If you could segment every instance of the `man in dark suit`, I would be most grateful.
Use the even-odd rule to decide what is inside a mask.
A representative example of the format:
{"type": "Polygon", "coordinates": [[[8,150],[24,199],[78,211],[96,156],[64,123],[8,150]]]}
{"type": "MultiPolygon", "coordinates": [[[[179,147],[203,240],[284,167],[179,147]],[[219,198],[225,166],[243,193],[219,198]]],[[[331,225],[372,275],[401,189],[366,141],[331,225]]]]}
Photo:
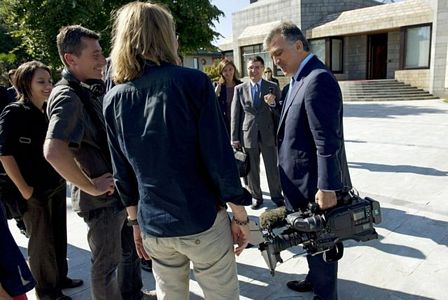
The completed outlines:
{"type": "MultiPolygon", "coordinates": [[[[265,39],[265,46],[276,65],[280,67],[285,74],[292,77],[287,97],[283,104],[278,131],[279,162],[280,176],[287,209],[295,211],[302,208],[306,208],[309,203],[315,201],[323,211],[336,205],[338,196],[352,188],[345,153],[343,131],[343,108],[341,92],[338,83],[332,74],[320,60],[310,52],[309,45],[303,34],[295,24],[287,22],[281,24],[272,30],[265,39]]],[[[310,271],[304,280],[288,282],[288,287],[298,292],[314,291],[315,299],[337,299],[337,262],[327,264],[323,259],[323,255],[308,256],[307,258],[310,271]]]]}
{"type": "Polygon", "coordinates": [[[275,119],[279,117],[280,108],[278,101],[280,98],[280,91],[277,85],[273,83],[262,79],[264,67],[264,62],[261,57],[257,56],[249,58],[247,68],[250,80],[235,87],[234,97],[231,106],[231,137],[233,148],[240,148],[243,146],[249,157],[250,165],[250,170],[248,176],[248,185],[253,198],[252,208],[256,209],[260,208],[263,202],[262,193],[260,186],[260,152],[263,157],[270,194],[272,201],[278,206],[284,205],[279,176],[279,172],[277,166],[277,153],[275,137],[276,124],[275,119]]]}

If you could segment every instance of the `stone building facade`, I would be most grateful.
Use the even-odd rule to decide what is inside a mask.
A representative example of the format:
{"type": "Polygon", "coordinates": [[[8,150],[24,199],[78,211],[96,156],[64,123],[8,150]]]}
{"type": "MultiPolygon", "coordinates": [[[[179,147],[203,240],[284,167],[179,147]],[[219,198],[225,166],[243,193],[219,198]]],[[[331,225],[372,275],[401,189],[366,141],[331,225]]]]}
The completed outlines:
{"type": "MultiPolygon", "coordinates": [[[[262,47],[263,39],[271,28],[283,21],[290,20],[297,24],[305,33],[311,45],[312,51],[329,66],[339,80],[396,79],[424,89],[438,96],[446,97],[448,92],[448,48],[448,0],[409,0],[395,3],[385,4],[368,0],[335,1],[331,0],[257,0],[250,4],[247,8],[232,14],[233,36],[222,43],[220,47],[224,54],[231,57],[245,76],[245,60],[252,55],[259,55],[265,58],[267,66],[273,67],[272,61],[262,47]]],[[[281,71],[274,68],[277,76],[282,76],[281,71]]]]}

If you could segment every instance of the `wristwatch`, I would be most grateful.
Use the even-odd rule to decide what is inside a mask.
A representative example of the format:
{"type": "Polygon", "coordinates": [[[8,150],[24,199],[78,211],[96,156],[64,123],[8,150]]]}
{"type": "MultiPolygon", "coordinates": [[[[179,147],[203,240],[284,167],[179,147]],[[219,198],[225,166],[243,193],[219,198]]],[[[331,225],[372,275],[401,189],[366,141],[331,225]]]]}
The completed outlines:
{"type": "Polygon", "coordinates": [[[130,226],[139,225],[138,222],[138,220],[136,219],[131,219],[128,215],[127,220],[127,226],[130,226]]]}

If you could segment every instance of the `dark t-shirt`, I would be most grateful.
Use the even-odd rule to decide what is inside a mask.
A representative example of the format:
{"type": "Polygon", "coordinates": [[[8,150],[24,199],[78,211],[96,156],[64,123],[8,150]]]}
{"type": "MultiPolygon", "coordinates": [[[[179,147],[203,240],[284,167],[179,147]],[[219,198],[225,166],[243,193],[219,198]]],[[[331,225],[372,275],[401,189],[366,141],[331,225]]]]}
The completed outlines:
{"type": "Polygon", "coordinates": [[[30,102],[17,102],[7,105],[0,117],[0,156],[13,156],[17,163],[21,173],[28,185],[34,187],[35,191],[44,191],[56,188],[61,184],[62,179],[59,175],[44,158],[43,153],[43,146],[48,125],[48,122],[44,113],[37,108],[30,102]]]}
{"type": "MultiPolygon", "coordinates": [[[[90,178],[96,178],[108,172],[112,173],[109,150],[104,148],[99,142],[104,138],[99,135],[105,132],[97,129],[95,123],[86,110],[80,98],[70,86],[64,85],[57,85],[53,90],[48,101],[47,113],[49,117],[49,126],[46,139],[58,139],[68,142],[71,149],[77,162],[85,173],[90,178]]],[[[72,191],[72,200],[74,210],[78,212],[86,212],[98,208],[114,206],[122,206],[117,193],[111,196],[105,194],[100,196],[93,196],[84,192],[73,186],[72,191]]],[[[102,99],[96,98],[86,89],[86,95],[89,95],[95,109],[102,119],[101,111],[102,99]]],[[[76,80],[72,77],[69,76],[70,80],[76,80]]]]}

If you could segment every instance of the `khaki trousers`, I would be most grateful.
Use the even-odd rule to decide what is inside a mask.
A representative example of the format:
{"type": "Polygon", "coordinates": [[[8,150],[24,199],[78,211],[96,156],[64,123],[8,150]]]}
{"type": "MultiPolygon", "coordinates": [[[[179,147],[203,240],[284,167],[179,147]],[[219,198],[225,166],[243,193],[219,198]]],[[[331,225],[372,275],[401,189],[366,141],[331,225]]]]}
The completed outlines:
{"type": "Polygon", "coordinates": [[[205,299],[224,300],[239,299],[239,290],[235,258],[229,220],[226,210],[222,209],[218,213],[215,221],[212,227],[206,231],[198,234],[180,237],[166,238],[158,238],[143,234],[143,244],[145,249],[152,258],[153,262],[153,272],[156,283],[157,300],[176,300],[189,299],[189,284],[190,262],[192,262],[194,276],[204,293],[205,299]]]}

